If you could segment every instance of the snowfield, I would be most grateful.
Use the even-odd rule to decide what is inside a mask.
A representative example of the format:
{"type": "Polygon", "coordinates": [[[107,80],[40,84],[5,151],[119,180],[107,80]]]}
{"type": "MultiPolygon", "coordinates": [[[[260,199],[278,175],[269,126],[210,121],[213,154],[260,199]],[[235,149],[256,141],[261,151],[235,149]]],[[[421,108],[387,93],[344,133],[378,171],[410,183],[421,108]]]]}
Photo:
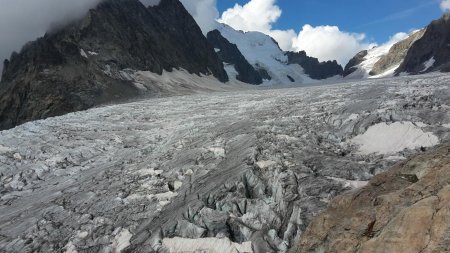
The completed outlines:
{"type": "Polygon", "coordinates": [[[364,154],[378,153],[383,154],[387,154],[399,152],[405,149],[412,149],[424,147],[431,147],[439,144],[439,139],[432,133],[424,133],[421,128],[426,127],[420,122],[415,123],[409,122],[397,122],[390,124],[383,122],[370,127],[364,134],[355,137],[352,141],[356,144],[360,146],[359,150],[364,154]]]}
{"type": "MultiPolygon", "coordinates": [[[[374,175],[385,170],[395,162],[441,142],[450,140],[450,76],[440,74],[360,81],[330,85],[298,88],[245,90],[160,98],[102,107],[30,123],[0,133],[0,252],[241,252],[287,252],[297,241],[311,220],[326,207],[331,198],[345,191],[362,186],[374,175]]],[[[147,73],[141,73],[141,78],[155,78],[147,73]]]]}

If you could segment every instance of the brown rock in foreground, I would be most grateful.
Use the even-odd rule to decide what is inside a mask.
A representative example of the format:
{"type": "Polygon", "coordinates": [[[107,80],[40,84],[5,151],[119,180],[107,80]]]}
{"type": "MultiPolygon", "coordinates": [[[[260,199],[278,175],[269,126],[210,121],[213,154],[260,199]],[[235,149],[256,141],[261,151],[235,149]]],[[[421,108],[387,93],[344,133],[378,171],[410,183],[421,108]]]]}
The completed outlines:
{"type": "Polygon", "coordinates": [[[313,221],[305,232],[298,247],[295,252],[375,252],[379,253],[390,252],[426,253],[439,252],[450,252],[450,142],[395,166],[391,170],[374,177],[366,187],[356,190],[335,198],[327,209],[313,221]]]}

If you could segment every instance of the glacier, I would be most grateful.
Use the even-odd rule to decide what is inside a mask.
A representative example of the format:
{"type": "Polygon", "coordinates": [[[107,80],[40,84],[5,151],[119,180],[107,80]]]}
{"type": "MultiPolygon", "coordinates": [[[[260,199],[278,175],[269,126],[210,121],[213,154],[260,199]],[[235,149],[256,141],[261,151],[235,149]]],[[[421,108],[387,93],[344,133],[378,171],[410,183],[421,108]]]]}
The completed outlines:
{"type": "MultiPolygon", "coordinates": [[[[231,91],[225,88],[196,94],[150,99],[101,107],[28,123],[0,133],[0,251],[13,252],[160,252],[197,251],[206,246],[210,252],[220,252],[225,246],[230,253],[241,249],[254,252],[286,252],[297,242],[310,221],[337,195],[363,185],[376,174],[385,170],[397,160],[406,159],[422,150],[424,145],[406,145],[388,152],[361,152],[361,145],[352,141],[358,136],[370,136],[363,140],[373,142],[373,127],[381,124],[393,126],[403,124],[414,129],[413,133],[426,133],[435,137],[432,144],[450,140],[450,76],[435,73],[418,76],[350,81],[334,84],[278,89],[264,87],[231,91]]],[[[186,78],[179,72],[163,74],[166,79],[179,83],[186,78]]],[[[153,79],[153,74],[137,73],[141,78],[153,79]]]]}

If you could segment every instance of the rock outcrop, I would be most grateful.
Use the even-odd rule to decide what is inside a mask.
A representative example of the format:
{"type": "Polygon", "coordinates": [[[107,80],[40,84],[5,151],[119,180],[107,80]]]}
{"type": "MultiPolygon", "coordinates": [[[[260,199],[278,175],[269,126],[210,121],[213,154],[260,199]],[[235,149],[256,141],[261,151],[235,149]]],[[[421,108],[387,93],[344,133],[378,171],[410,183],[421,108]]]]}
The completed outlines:
{"type": "Polygon", "coordinates": [[[298,52],[287,52],[286,54],[288,57],[288,64],[299,64],[304,70],[305,74],[309,75],[313,79],[320,80],[339,75],[343,75],[343,68],[338,64],[336,60],[333,61],[319,62],[317,58],[307,56],[306,51],[302,51],[298,52]]]}
{"type": "Polygon", "coordinates": [[[374,65],[372,69],[368,74],[372,76],[381,74],[392,68],[398,67],[402,62],[405,58],[409,50],[414,43],[424,35],[426,29],[422,29],[414,33],[404,40],[398,42],[391,47],[388,53],[380,58],[374,65]]]}
{"type": "Polygon", "coordinates": [[[390,170],[374,177],[366,187],[356,190],[335,198],[327,209],[312,222],[304,233],[297,251],[302,253],[313,252],[404,252],[415,253],[450,252],[450,241],[449,237],[450,227],[450,142],[428,152],[396,165],[390,170]]]}
{"type": "Polygon", "coordinates": [[[237,73],[236,79],[243,82],[251,84],[261,84],[263,81],[263,79],[259,72],[248,62],[239,50],[236,45],[231,43],[225,38],[221,34],[219,30],[212,30],[207,35],[208,40],[214,48],[218,49],[217,53],[220,59],[224,62],[233,65],[238,74],[237,73]]]}
{"type": "Polygon", "coordinates": [[[7,129],[28,121],[54,116],[85,109],[107,102],[138,96],[142,91],[133,84],[133,80],[123,71],[127,69],[146,70],[160,74],[165,70],[170,71],[174,68],[181,68],[195,74],[211,74],[221,81],[227,81],[228,77],[220,60],[194,20],[178,0],[162,0],[159,5],[147,8],[137,0],[105,0],[94,9],[90,10],[84,18],[59,30],[47,33],[45,36],[27,44],[19,53],[14,53],[9,61],[5,61],[0,91],[0,129],[7,129]]]}
{"type": "Polygon", "coordinates": [[[427,28],[423,36],[412,45],[400,67],[396,71],[396,75],[404,72],[412,74],[418,74],[442,69],[441,70],[445,71],[449,70],[450,64],[450,46],[449,48],[450,40],[450,13],[447,13],[441,18],[432,22],[427,28]]]}
{"type": "Polygon", "coordinates": [[[351,74],[357,70],[357,65],[361,64],[364,60],[368,53],[368,51],[366,50],[364,50],[360,52],[350,60],[347,64],[344,69],[343,76],[345,77],[351,74]]]}

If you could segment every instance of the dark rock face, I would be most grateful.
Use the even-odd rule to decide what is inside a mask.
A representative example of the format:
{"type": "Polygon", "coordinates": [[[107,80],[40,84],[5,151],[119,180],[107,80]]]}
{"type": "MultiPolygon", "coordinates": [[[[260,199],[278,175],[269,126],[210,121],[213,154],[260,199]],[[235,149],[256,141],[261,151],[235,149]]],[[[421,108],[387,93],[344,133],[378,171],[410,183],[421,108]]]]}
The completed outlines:
{"type": "Polygon", "coordinates": [[[42,38],[27,44],[20,53],[14,53],[5,65],[0,86],[0,129],[7,129],[28,121],[61,115],[70,112],[86,109],[99,104],[137,96],[140,92],[127,77],[120,73],[124,69],[147,70],[160,74],[165,70],[170,71],[174,68],[182,68],[192,73],[212,74],[222,81],[227,81],[228,77],[220,60],[194,20],[178,0],[164,0],[157,6],[147,8],[137,0],[106,0],[93,9],[82,19],[59,30],[47,34],[42,38]]]}
{"type": "Polygon", "coordinates": [[[343,74],[343,68],[335,61],[319,62],[317,58],[307,56],[305,51],[298,52],[287,52],[286,54],[288,57],[288,64],[298,64],[304,68],[305,74],[307,74],[313,79],[319,80],[328,78],[334,76],[343,74]]]}
{"type": "Polygon", "coordinates": [[[219,30],[213,30],[207,34],[207,38],[209,42],[216,48],[221,50],[217,52],[220,59],[224,62],[231,64],[233,64],[235,69],[238,73],[236,79],[243,82],[251,84],[262,84],[263,80],[260,74],[255,69],[245,58],[239,50],[237,46],[231,43],[225,38],[221,34],[219,30]]]}
{"type": "Polygon", "coordinates": [[[263,79],[268,80],[272,80],[272,78],[269,74],[267,70],[261,67],[256,66],[259,68],[256,69],[263,79]]]}
{"type": "Polygon", "coordinates": [[[367,50],[362,50],[364,51],[359,52],[356,56],[352,58],[346,66],[345,65],[343,76],[345,77],[351,74],[355,71],[357,70],[357,68],[356,66],[363,62],[365,57],[367,56],[368,52],[367,50]]]}
{"type": "Polygon", "coordinates": [[[369,74],[370,76],[381,74],[389,69],[394,67],[401,63],[407,54],[408,51],[415,42],[423,36],[425,29],[423,29],[408,37],[407,39],[400,41],[393,45],[387,54],[383,56],[374,64],[373,68],[369,74]]]}
{"type": "Polygon", "coordinates": [[[423,36],[412,45],[400,67],[396,70],[396,74],[404,72],[415,74],[423,73],[441,69],[446,70],[450,62],[450,13],[446,13],[441,19],[433,21],[427,28],[423,36]],[[428,68],[423,64],[428,61],[434,57],[434,64],[428,68]]]}

